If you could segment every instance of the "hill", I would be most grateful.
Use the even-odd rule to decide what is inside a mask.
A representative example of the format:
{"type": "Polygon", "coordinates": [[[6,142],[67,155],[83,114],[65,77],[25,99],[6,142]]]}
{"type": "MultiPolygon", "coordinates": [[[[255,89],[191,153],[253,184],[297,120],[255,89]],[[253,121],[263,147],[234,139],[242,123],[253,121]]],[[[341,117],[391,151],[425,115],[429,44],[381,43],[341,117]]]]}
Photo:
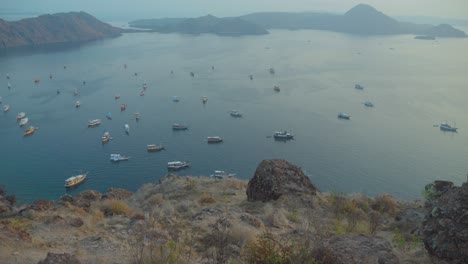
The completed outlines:
{"type": "Polygon", "coordinates": [[[169,33],[176,32],[190,34],[199,34],[208,33],[220,35],[238,36],[243,35],[257,35],[268,34],[268,31],[254,23],[246,21],[240,18],[219,18],[211,15],[201,16],[203,17],[182,19],[176,18],[150,19],[133,21],[128,24],[133,27],[151,29],[158,32],[169,33]]]}
{"type": "Polygon", "coordinates": [[[100,21],[94,17],[84,12],[71,12],[69,13],[61,13],[44,15],[34,18],[23,19],[18,21],[10,22],[0,19],[0,48],[8,48],[26,46],[33,46],[50,44],[82,42],[96,40],[104,38],[120,36],[122,30],[118,28],[109,25],[100,21]]]}

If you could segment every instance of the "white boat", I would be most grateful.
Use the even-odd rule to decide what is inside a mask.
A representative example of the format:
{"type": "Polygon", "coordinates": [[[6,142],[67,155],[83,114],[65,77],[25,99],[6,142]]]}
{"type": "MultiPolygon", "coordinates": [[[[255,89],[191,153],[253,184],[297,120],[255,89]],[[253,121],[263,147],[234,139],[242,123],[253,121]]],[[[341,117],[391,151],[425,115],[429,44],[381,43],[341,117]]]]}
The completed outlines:
{"type": "Polygon", "coordinates": [[[202,103],[205,104],[206,104],[207,100],[208,102],[208,97],[207,96],[203,96],[202,99],[202,103]]]}
{"type": "Polygon", "coordinates": [[[88,122],[88,127],[94,127],[100,125],[101,121],[100,119],[96,119],[88,122]]]}
{"type": "Polygon", "coordinates": [[[374,107],[374,104],[373,103],[369,101],[365,101],[363,104],[365,105],[363,106],[370,107],[374,107]]]}
{"type": "Polygon", "coordinates": [[[287,140],[294,139],[294,135],[293,134],[286,131],[277,131],[276,133],[275,131],[273,135],[274,139],[281,140],[287,140]]]}
{"type": "Polygon", "coordinates": [[[130,157],[119,154],[110,154],[110,160],[114,162],[125,161],[130,159],[130,157]]]}
{"type": "Polygon", "coordinates": [[[450,132],[457,132],[458,128],[452,126],[445,122],[440,125],[440,130],[450,132]]]}
{"type": "Polygon", "coordinates": [[[190,163],[188,162],[174,161],[172,162],[168,162],[167,168],[169,169],[167,170],[178,170],[189,167],[190,165],[190,163]]]}
{"type": "Polygon", "coordinates": [[[161,145],[151,144],[149,145],[147,145],[147,151],[150,152],[155,152],[160,151],[165,149],[165,147],[161,145]]]}
{"type": "Polygon", "coordinates": [[[4,105],[3,110],[3,112],[8,112],[10,109],[10,105],[4,105]]]}
{"type": "Polygon", "coordinates": [[[218,143],[223,142],[223,138],[222,138],[218,136],[210,136],[208,137],[207,138],[207,142],[210,143],[218,143]]]}
{"type": "Polygon", "coordinates": [[[126,133],[128,134],[130,132],[130,128],[128,124],[125,124],[124,127],[126,133]]]}
{"type": "Polygon", "coordinates": [[[350,120],[350,116],[348,114],[340,113],[338,114],[338,118],[348,120],[350,120]]]}
{"type": "Polygon", "coordinates": [[[77,96],[79,93],[78,89],[74,89],[74,96],[77,96]]]}
{"type": "Polygon", "coordinates": [[[75,106],[77,108],[79,108],[81,104],[80,101],[76,101],[75,106]]]}
{"type": "Polygon", "coordinates": [[[104,143],[105,143],[109,142],[110,138],[110,133],[107,131],[105,131],[101,139],[103,144],[104,143]]]}
{"type": "Polygon", "coordinates": [[[188,128],[188,126],[186,125],[178,124],[176,123],[172,125],[172,129],[175,130],[187,130],[188,128]]]}
{"type": "Polygon", "coordinates": [[[21,127],[28,123],[29,119],[26,117],[24,118],[22,118],[19,123],[20,128],[21,127]]]}
{"type": "Polygon", "coordinates": [[[230,113],[231,116],[234,117],[242,117],[242,114],[236,110],[231,110],[230,113]]]}
{"type": "Polygon", "coordinates": [[[135,113],[136,122],[137,121],[139,121],[140,117],[140,113],[139,112],[135,113]]]}
{"type": "Polygon", "coordinates": [[[217,179],[230,178],[236,176],[236,174],[232,173],[228,173],[224,171],[220,170],[215,170],[213,175],[212,173],[211,175],[209,176],[217,179]]]}
{"type": "Polygon", "coordinates": [[[25,112],[22,112],[18,113],[18,114],[16,118],[18,120],[19,120],[25,117],[26,115],[26,113],[25,112]]]}
{"type": "Polygon", "coordinates": [[[86,172],[86,173],[74,176],[71,177],[65,180],[65,187],[68,188],[75,186],[85,181],[87,177],[88,172],[86,172]]]}

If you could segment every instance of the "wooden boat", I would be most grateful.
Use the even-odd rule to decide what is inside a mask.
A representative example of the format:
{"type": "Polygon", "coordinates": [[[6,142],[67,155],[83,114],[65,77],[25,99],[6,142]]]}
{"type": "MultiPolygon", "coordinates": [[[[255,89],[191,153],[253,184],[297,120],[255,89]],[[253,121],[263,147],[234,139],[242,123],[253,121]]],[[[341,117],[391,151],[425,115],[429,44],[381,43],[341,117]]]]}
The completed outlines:
{"type": "Polygon", "coordinates": [[[33,134],[38,128],[36,127],[30,126],[28,129],[23,132],[23,136],[29,136],[33,134]]]}
{"type": "Polygon", "coordinates": [[[106,143],[108,143],[110,139],[110,134],[107,130],[106,133],[105,131],[101,139],[101,140],[103,144],[106,143]]]}
{"type": "Polygon", "coordinates": [[[65,186],[66,188],[70,188],[78,185],[82,183],[86,180],[88,172],[86,172],[86,173],[74,176],[71,177],[65,180],[65,186]]]}
{"type": "Polygon", "coordinates": [[[161,145],[149,144],[151,145],[147,145],[147,151],[150,152],[157,152],[165,149],[165,147],[161,145]]]}
{"type": "Polygon", "coordinates": [[[26,116],[26,113],[25,112],[22,112],[18,113],[18,114],[16,118],[18,120],[20,120],[26,116]]]}

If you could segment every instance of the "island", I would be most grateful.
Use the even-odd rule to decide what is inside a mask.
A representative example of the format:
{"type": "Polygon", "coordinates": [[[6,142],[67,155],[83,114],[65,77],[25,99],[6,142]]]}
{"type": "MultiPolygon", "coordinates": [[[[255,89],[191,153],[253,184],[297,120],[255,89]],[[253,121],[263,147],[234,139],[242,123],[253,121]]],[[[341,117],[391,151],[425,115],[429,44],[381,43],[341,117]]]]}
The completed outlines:
{"type": "Polygon", "coordinates": [[[136,28],[150,29],[157,32],[170,33],[201,34],[207,33],[219,35],[231,36],[254,35],[262,35],[270,33],[266,29],[256,24],[240,18],[219,18],[211,15],[208,15],[196,18],[174,18],[152,19],[139,20],[130,22],[129,25],[136,28]]]}
{"type": "Polygon", "coordinates": [[[102,22],[86,12],[70,12],[68,13],[62,13],[42,15],[34,18],[29,18],[11,22],[0,19],[0,49],[20,47],[39,46],[51,44],[60,44],[86,42],[100,39],[120,36],[123,30],[102,22]]]}

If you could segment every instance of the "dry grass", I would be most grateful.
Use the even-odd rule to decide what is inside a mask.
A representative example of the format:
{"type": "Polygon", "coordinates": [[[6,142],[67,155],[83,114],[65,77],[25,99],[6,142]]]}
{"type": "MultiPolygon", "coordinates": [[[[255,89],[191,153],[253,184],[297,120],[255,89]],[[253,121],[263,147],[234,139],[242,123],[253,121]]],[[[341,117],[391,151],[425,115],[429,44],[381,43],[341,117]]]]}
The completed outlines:
{"type": "Polygon", "coordinates": [[[125,201],[111,199],[109,200],[102,201],[101,210],[106,216],[118,215],[131,216],[133,212],[133,211],[128,205],[125,201]]]}
{"type": "Polygon", "coordinates": [[[211,204],[216,202],[216,201],[212,194],[210,194],[205,192],[203,193],[202,193],[198,200],[199,203],[202,204],[211,204]]]}

